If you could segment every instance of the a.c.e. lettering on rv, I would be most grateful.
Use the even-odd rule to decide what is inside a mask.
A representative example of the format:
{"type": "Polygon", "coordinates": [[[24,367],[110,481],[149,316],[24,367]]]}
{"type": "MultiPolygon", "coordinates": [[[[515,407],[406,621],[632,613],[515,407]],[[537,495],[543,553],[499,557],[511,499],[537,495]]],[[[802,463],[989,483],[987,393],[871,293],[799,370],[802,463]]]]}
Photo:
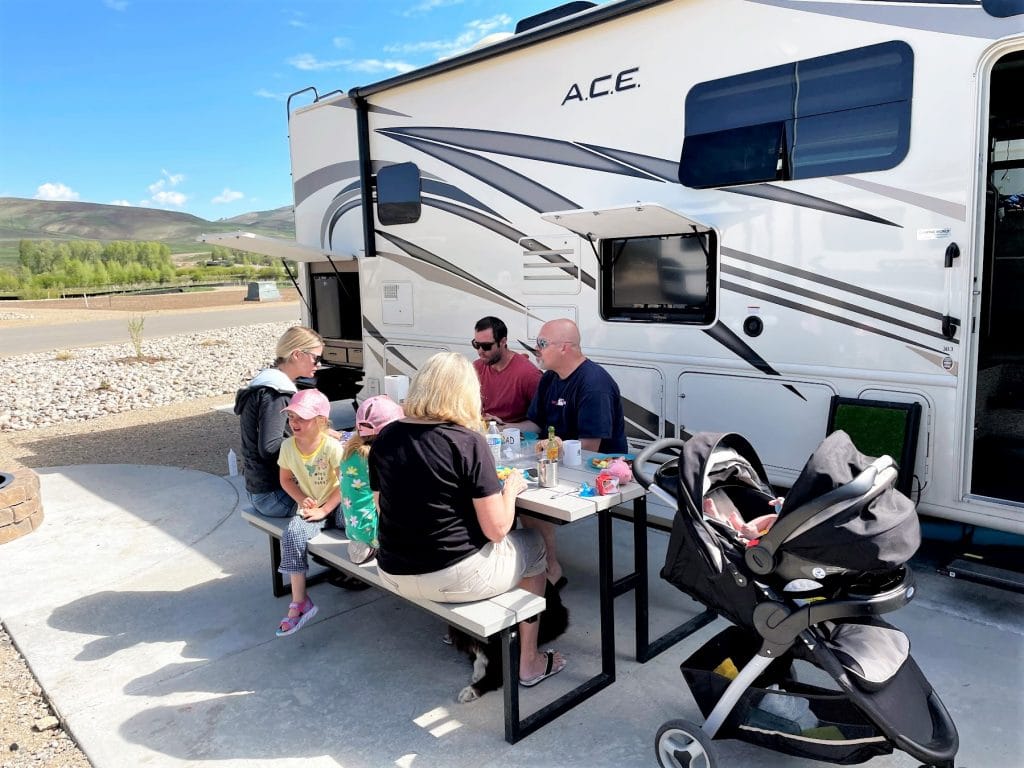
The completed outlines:
{"type": "Polygon", "coordinates": [[[573,82],[568,89],[561,103],[562,106],[571,101],[583,102],[620,92],[638,88],[640,84],[637,80],[639,72],[639,67],[631,67],[618,72],[599,75],[589,81],[589,87],[585,84],[582,88],[579,83],[573,82]]]}

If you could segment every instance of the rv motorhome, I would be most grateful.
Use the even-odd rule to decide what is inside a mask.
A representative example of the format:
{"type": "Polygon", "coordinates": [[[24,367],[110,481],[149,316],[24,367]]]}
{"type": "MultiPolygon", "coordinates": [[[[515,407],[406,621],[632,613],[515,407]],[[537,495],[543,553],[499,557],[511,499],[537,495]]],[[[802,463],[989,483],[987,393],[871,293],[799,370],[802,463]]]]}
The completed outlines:
{"type": "Polygon", "coordinates": [[[903,487],[926,514],[1024,534],[1024,88],[1024,0],[865,1],[852,0],[620,0],[606,4],[572,3],[520,22],[515,33],[447,60],[371,85],[325,95],[288,111],[300,277],[310,322],[326,339],[325,360],[361,379],[363,395],[381,392],[386,374],[412,375],[428,356],[445,349],[473,354],[469,342],[476,319],[494,314],[508,323],[510,346],[529,352],[543,322],[565,316],[579,323],[586,353],[612,373],[624,394],[630,444],[705,430],[740,432],[752,441],[775,483],[789,484],[831,425],[884,424],[903,464],[903,487]]]}

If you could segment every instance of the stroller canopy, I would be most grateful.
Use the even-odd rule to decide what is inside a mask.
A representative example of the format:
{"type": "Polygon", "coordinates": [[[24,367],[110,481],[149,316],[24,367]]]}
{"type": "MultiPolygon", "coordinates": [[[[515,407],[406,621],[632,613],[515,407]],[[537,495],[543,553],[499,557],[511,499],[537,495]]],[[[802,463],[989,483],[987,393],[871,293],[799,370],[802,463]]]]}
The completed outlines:
{"type": "MultiPolygon", "coordinates": [[[[818,525],[799,531],[780,546],[780,550],[808,561],[864,572],[883,571],[902,565],[916,552],[920,544],[920,529],[914,504],[890,484],[881,493],[864,499],[818,525]]],[[[860,454],[845,431],[838,430],[827,437],[812,454],[786,498],[782,512],[783,516],[849,482],[871,465],[873,459],[860,454]]]]}

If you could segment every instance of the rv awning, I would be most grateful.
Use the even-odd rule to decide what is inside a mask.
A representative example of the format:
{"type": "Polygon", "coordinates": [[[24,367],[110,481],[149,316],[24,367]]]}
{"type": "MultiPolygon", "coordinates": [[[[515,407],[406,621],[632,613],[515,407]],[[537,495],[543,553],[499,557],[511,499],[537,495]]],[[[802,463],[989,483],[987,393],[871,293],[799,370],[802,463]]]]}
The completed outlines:
{"type": "Polygon", "coordinates": [[[262,236],[254,233],[239,231],[232,233],[203,234],[198,237],[201,242],[285,259],[296,262],[326,262],[329,255],[334,262],[353,260],[353,256],[332,254],[322,249],[301,245],[292,240],[262,236]]]}
{"type": "Polygon", "coordinates": [[[711,232],[713,227],[682,215],[675,211],[654,203],[637,203],[610,208],[587,210],[573,210],[543,213],[541,219],[559,225],[590,240],[711,232]]]}

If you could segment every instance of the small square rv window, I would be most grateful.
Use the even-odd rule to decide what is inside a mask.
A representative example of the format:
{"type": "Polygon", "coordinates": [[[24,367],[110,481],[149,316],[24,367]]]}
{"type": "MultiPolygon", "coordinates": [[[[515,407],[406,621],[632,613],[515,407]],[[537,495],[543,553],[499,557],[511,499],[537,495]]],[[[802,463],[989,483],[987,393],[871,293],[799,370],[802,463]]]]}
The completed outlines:
{"type": "Polygon", "coordinates": [[[402,163],[384,167],[377,172],[376,182],[378,219],[382,225],[394,225],[414,223],[419,220],[421,213],[421,177],[418,167],[413,163],[402,163]]]}

